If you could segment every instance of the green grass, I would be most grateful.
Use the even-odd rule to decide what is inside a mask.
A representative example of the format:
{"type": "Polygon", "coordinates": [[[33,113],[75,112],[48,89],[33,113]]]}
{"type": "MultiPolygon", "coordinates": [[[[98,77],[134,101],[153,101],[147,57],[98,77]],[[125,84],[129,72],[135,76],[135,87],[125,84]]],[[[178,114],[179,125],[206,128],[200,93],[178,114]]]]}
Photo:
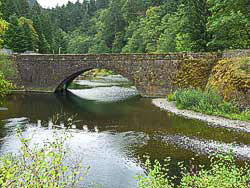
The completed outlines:
{"type": "Polygon", "coordinates": [[[191,110],[209,115],[214,115],[224,117],[230,119],[246,121],[250,121],[250,110],[248,109],[244,111],[240,111],[239,107],[237,106],[235,102],[231,101],[224,101],[223,97],[220,96],[216,91],[212,90],[205,92],[202,91],[197,89],[182,89],[184,90],[179,90],[174,93],[169,95],[168,98],[169,101],[176,101],[176,105],[178,109],[184,109],[191,110]]]}

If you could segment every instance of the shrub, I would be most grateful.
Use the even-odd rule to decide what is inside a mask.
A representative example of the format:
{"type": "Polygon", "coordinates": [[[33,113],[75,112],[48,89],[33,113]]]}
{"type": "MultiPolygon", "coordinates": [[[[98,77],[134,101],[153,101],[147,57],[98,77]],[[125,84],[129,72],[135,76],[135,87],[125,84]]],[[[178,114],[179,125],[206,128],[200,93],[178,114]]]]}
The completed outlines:
{"type": "MultiPolygon", "coordinates": [[[[180,188],[209,188],[207,187],[216,188],[232,188],[237,187],[246,188],[250,186],[250,171],[248,163],[242,166],[244,167],[238,167],[232,153],[228,154],[217,154],[210,157],[211,163],[208,168],[204,168],[204,166],[199,166],[200,170],[194,173],[193,167],[188,168],[184,167],[183,163],[179,163],[180,168],[182,172],[181,173],[180,182],[175,185],[172,183],[174,179],[169,178],[168,174],[169,168],[165,169],[159,162],[160,161],[155,161],[152,166],[148,158],[146,164],[147,175],[140,175],[136,177],[139,187],[140,188],[171,188],[175,187],[180,188]]],[[[169,158],[166,164],[163,166],[168,166],[169,158]]]]}
{"type": "Polygon", "coordinates": [[[11,79],[15,77],[17,73],[16,69],[13,66],[13,62],[9,59],[7,55],[1,54],[0,55],[0,70],[3,74],[6,79],[11,79]]]}
{"type": "Polygon", "coordinates": [[[20,151],[20,155],[7,154],[2,157],[0,161],[0,187],[7,188],[13,188],[17,187],[24,188],[42,187],[53,188],[78,187],[79,182],[88,171],[80,172],[83,169],[79,163],[74,164],[66,162],[66,159],[68,152],[65,148],[64,143],[68,139],[69,135],[64,132],[61,136],[54,134],[53,141],[49,141],[40,146],[31,147],[30,143],[31,139],[27,139],[23,138],[22,133],[19,132],[19,139],[21,143],[20,151]]]}
{"type": "Polygon", "coordinates": [[[7,93],[8,95],[9,90],[13,87],[11,83],[9,81],[5,80],[5,78],[2,72],[0,70],[0,97],[2,97],[6,95],[7,93]]]}
{"type": "Polygon", "coordinates": [[[12,62],[9,58],[8,60],[8,56],[3,54],[0,54],[0,97],[2,97],[6,95],[13,86],[9,81],[7,81],[8,79],[13,78],[16,76],[16,71],[13,67],[12,62]]]}
{"type": "Polygon", "coordinates": [[[242,112],[241,113],[239,108],[234,101],[228,101],[230,102],[224,101],[224,99],[214,90],[209,90],[206,92],[201,91],[203,90],[195,89],[186,89],[182,90],[179,90],[174,93],[174,94],[175,95],[170,97],[177,102],[176,103],[177,108],[182,109],[186,109],[195,111],[210,115],[216,115],[221,116],[232,119],[237,119],[241,120],[250,121],[250,119],[249,110],[247,110],[242,112]]]}
{"type": "Polygon", "coordinates": [[[167,98],[169,102],[175,101],[175,95],[172,93],[168,95],[167,98]]]}
{"type": "Polygon", "coordinates": [[[238,167],[235,160],[233,156],[233,154],[217,154],[216,156],[212,156],[211,159],[211,164],[208,170],[204,168],[201,168],[201,170],[195,174],[191,173],[183,173],[183,176],[179,187],[182,188],[190,187],[201,188],[213,187],[214,188],[232,188],[237,187],[246,188],[250,186],[250,171],[249,166],[250,165],[246,164],[242,167],[238,167]]]}
{"type": "Polygon", "coordinates": [[[166,159],[164,165],[161,165],[161,163],[155,159],[154,164],[151,163],[149,158],[148,157],[145,163],[145,167],[148,173],[147,172],[147,176],[143,175],[139,175],[135,177],[138,183],[139,187],[140,188],[171,188],[174,186],[172,182],[172,180],[175,178],[170,178],[168,175],[169,168],[168,170],[169,160],[171,159],[166,159]]]}

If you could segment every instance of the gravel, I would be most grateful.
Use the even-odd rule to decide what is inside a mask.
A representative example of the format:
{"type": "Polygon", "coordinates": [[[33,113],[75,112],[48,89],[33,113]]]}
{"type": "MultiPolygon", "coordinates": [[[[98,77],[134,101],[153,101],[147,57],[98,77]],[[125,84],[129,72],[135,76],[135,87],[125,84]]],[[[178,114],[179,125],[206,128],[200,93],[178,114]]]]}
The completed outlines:
{"type": "Polygon", "coordinates": [[[203,121],[209,124],[210,125],[218,127],[223,127],[232,129],[238,131],[242,131],[250,133],[250,123],[238,120],[232,120],[221,117],[216,116],[212,116],[203,114],[188,110],[180,110],[176,108],[175,102],[169,102],[165,99],[160,98],[158,99],[153,99],[152,102],[153,104],[162,109],[168,111],[177,115],[185,117],[189,119],[195,119],[203,121]]]}

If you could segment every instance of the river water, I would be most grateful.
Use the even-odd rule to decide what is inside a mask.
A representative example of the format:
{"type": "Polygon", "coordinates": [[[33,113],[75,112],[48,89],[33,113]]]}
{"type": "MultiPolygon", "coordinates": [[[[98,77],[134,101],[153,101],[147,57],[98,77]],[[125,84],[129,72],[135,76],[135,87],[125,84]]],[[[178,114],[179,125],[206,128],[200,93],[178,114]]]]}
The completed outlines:
{"type": "MultiPolygon", "coordinates": [[[[23,93],[9,95],[4,101],[0,110],[0,150],[1,154],[8,152],[18,152],[19,142],[14,136],[16,127],[22,128],[25,135],[29,136],[33,135],[34,142],[38,143],[52,136],[53,132],[49,127],[49,123],[55,114],[60,114],[75,115],[78,122],[70,129],[72,136],[69,142],[70,146],[74,151],[76,156],[80,158],[84,166],[90,166],[90,170],[87,177],[81,185],[83,187],[92,187],[93,184],[108,188],[124,188],[137,187],[134,176],[144,173],[143,166],[144,160],[143,156],[148,155],[152,160],[157,159],[162,161],[167,157],[171,157],[170,168],[170,175],[179,175],[178,162],[183,161],[188,164],[190,159],[194,158],[196,164],[208,164],[208,160],[207,155],[221,149],[228,151],[232,149],[241,160],[250,159],[250,134],[219,128],[209,126],[205,123],[199,121],[186,119],[161,110],[153,105],[151,99],[138,97],[138,93],[134,87],[124,86],[124,82],[116,77],[110,81],[108,76],[105,81],[101,80],[90,80],[92,81],[80,80],[76,81],[77,87],[73,87],[63,94],[33,94],[23,93]]],[[[60,124],[63,126],[63,119],[60,124]]]]}

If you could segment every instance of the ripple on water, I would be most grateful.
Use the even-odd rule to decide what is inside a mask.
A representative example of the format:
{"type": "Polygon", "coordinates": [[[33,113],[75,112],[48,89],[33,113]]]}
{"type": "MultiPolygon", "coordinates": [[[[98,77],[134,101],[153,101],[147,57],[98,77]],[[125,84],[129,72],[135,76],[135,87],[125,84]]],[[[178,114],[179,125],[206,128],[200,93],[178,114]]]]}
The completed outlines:
{"type": "Polygon", "coordinates": [[[188,149],[199,154],[203,154],[207,155],[216,153],[217,152],[222,152],[227,153],[231,151],[238,157],[245,160],[249,160],[250,158],[250,145],[246,145],[242,144],[241,145],[237,144],[228,144],[211,140],[200,139],[196,138],[190,138],[185,136],[173,135],[168,135],[166,136],[161,136],[157,139],[161,139],[168,143],[175,145],[180,148],[187,149],[188,149]]]}
{"type": "Polygon", "coordinates": [[[5,120],[2,121],[6,122],[5,125],[5,127],[17,127],[19,125],[24,125],[28,123],[28,118],[24,117],[20,117],[22,118],[12,118],[5,120]]]}
{"type": "MultiPolygon", "coordinates": [[[[71,138],[66,142],[65,147],[70,148],[71,152],[69,159],[76,159],[82,161],[82,165],[85,167],[90,166],[90,171],[84,181],[84,185],[94,182],[108,188],[117,187],[118,184],[120,188],[136,187],[136,182],[133,177],[144,172],[142,168],[133,159],[128,157],[127,146],[133,144],[141,144],[145,143],[144,139],[148,139],[144,135],[144,133],[138,133],[130,132],[113,134],[107,131],[102,133],[92,132],[86,132],[78,130],[75,131],[71,130],[71,138]]],[[[30,144],[39,146],[44,142],[53,138],[53,134],[56,130],[51,130],[43,127],[37,127],[33,125],[28,125],[23,133],[24,137],[28,138],[32,137],[30,144]]],[[[4,138],[3,144],[1,147],[1,153],[11,152],[18,154],[18,150],[20,143],[13,133],[13,134],[4,138]]],[[[56,133],[60,134],[62,130],[57,130],[56,133]]]]}

